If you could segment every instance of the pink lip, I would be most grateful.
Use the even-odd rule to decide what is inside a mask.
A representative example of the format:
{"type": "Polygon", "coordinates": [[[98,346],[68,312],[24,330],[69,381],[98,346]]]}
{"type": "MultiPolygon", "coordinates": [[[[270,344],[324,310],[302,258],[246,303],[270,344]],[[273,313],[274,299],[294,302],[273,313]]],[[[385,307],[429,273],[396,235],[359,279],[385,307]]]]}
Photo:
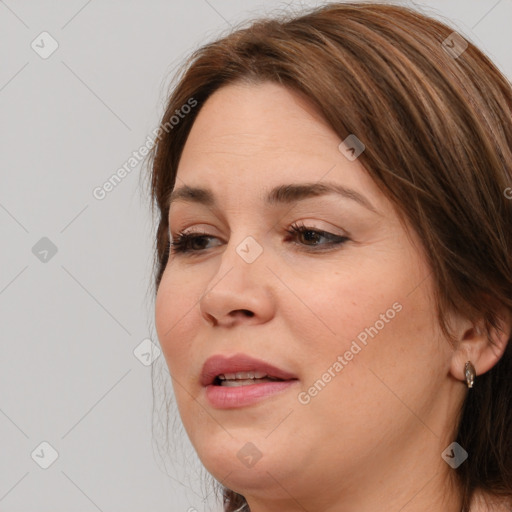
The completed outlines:
{"type": "Polygon", "coordinates": [[[211,405],[217,408],[232,408],[246,406],[285,390],[296,383],[298,379],[295,375],[274,366],[266,362],[251,357],[245,354],[236,354],[230,357],[219,355],[213,356],[206,361],[203,367],[201,375],[201,385],[206,388],[206,396],[211,405]],[[219,386],[214,384],[215,379],[219,374],[245,372],[260,371],[272,377],[282,379],[281,381],[269,382],[264,382],[252,385],[235,387],[229,387],[219,386]]]}
{"type": "Polygon", "coordinates": [[[236,354],[229,357],[221,355],[216,355],[209,358],[204,364],[201,375],[201,385],[206,386],[212,384],[218,375],[228,373],[259,371],[264,372],[269,376],[285,380],[297,379],[296,376],[284,370],[278,368],[264,361],[253,358],[245,354],[236,354]]]}

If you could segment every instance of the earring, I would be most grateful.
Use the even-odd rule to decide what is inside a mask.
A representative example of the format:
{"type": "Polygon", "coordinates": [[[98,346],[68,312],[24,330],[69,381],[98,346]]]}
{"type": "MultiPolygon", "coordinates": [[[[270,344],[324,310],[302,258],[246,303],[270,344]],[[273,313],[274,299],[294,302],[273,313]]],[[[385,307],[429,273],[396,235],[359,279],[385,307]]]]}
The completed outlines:
{"type": "Polygon", "coordinates": [[[476,370],[470,360],[465,363],[465,376],[468,388],[473,388],[475,378],[476,374],[476,370]]]}

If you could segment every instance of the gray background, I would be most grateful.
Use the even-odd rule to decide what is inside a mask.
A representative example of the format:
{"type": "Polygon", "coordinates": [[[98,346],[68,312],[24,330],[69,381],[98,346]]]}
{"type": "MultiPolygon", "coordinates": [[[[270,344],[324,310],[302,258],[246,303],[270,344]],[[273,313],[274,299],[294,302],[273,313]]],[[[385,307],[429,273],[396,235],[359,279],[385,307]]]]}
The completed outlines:
{"type": "MultiPolygon", "coordinates": [[[[150,283],[154,227],[139,179],[144,167],[138,164],[103,200],[95,199],[92,191],[110,178],[145,141],[158,122],[172,72],[192,50],[246,18],[278,8],[291,9],[320,2],[287,2],[218,0],[158,1],[71,0],[47,2],[0,0],[0,142],[1,146],[0,215],[1,256],[0,277],[0,316],[2,355],[0,359],[0,512],[42,511],[107,512],[217,510],[209,484],[178,421],[167,460],[159,456],[160,439],[152,440],[152,407],[151,368],[135,356],[133,350],[146,338],[156,341],[150,283]],[[45,60],[31,46],[32,41],[47,52],[52,41],[39,35],[46,30],[60,46],[45,60]],[[59,457],[45,470],[40,465],[51,462],[51,451],[44,441],[55,449],[59,457]],[[45,253],[47,241],[38,242],[46,236],[58,251],[45,253]]],[[[441,0],[414,3],[426,13],[448,19],[453,27],[489,54],[508,77],[512,78],[512,0],[490,1],[441,0]]],[[[154,362],[163,376],[157,383],[157,391],[170,386],[163,356],[154,362]]],[[[156,402],[157,413],[164,402],[156,402]]]]}

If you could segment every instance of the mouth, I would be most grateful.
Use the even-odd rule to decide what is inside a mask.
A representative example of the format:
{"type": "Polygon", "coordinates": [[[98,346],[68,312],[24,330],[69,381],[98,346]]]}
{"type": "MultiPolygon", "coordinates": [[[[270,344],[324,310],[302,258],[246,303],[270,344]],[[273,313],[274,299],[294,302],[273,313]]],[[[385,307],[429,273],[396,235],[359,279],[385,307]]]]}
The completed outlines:
{"type": "Polygon", "coordinates": [[[223,374],[216,376],[212,384],[217,386],[234,387],[252,385],[267,382],[283,381],[284,379],[269,376],[262,372],[242,372],[223,374]]]}
{"type": "Polygon", "coordinates": [[[256,359],[244,354],[237,354],[229,357],[218,355],[209,358],[204,364],[201,375],[201,385],[206,387],[210,385],[232,387],[252,385],[260,383],[280,381],[297,380],[297,377],[289,372],[272,365],[264,361],[256,359]]]}
{"type": "Polygon", "coordinates": [[[298,381],[297,377],[291,373],[261,360],[256,359],[244,354],[237,354],[230,357],[219,355],[209,358],[204,365],[201,375],[201,384],[206,390],[206,396],[211,405],[217,408],[225,409],[245,406],[253,404],[287,389],[298,381]]]}

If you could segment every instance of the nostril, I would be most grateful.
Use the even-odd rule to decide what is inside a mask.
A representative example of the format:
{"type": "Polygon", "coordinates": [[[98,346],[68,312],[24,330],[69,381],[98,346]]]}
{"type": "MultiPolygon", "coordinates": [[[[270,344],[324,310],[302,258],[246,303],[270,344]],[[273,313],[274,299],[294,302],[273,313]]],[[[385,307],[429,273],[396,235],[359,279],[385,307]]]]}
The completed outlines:
{"type": "Polygon", "coordinates": [[[233,310],[231,313],[232,316],[237,316],[240,314],[242,314],[249,317],[253,317],[254,315],[255,314],[251,311],[246,309],[239,309],[237,310],[233,310]]]}
{"type": "Polygon", "coordinates": [[[213,325],[211,326],[216,326],[217,324],[218,323],[216,318],[212,315],[208,313],[205,314],[207,315],[205,315],[208,322],[209,322],[213,325]]]}

